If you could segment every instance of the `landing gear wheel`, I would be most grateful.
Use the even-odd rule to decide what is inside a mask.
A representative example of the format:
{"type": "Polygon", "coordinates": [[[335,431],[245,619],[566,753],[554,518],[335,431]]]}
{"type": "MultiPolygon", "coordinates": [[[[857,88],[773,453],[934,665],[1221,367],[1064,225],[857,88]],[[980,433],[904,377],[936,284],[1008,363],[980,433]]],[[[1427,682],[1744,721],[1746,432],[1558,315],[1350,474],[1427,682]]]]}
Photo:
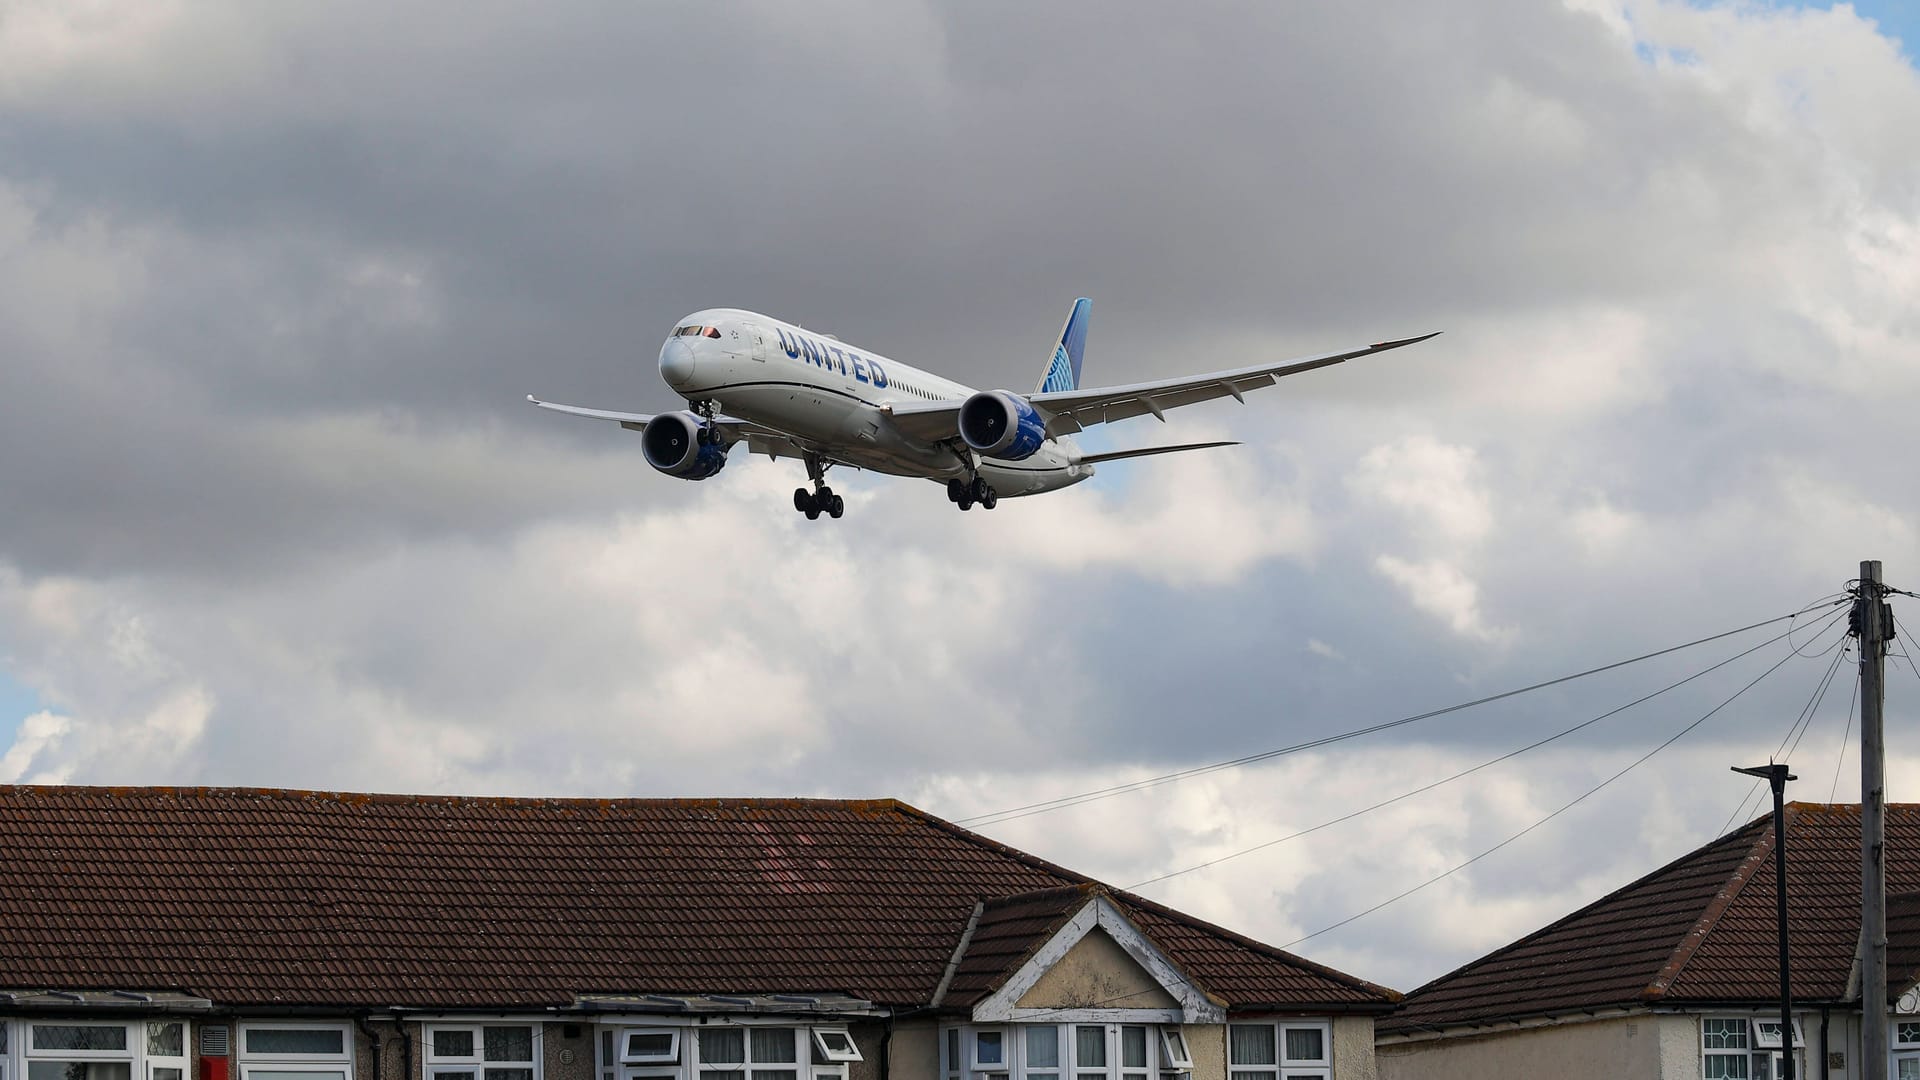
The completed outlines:
{"type": "Polygon", "coordinates": [[[964,512],[972,508],[974,501],[970,493],[968,494],[963,494],[956,502],[959,509],[964,512]]]}
{"type": "Polygon", "coordinates": [[[828,508],[828,512],[831,518],[838,519],[842,517],[845,509],[843,496],[834,495],[828,508]]]}
{"type": "Polygon", "coordinates": [[[808,521],[817,520],[822,510],[816,505],[810,503],[804,511],[808,521]]]}
{"type": "Polygon", "coordinates": [[[795,510],[804,513],[810,508],[813,500],[810,492],[804,487],[795,489],[793,500],[795,510]]]}
{"type": "Polygon", "coordinates": [[[992,487],[987,487],[984,495],[979,502],[982,508],[990,511],[996,508],[997,502],[997,494],[992,487]]]}
{"type": "Polygon", "coordinates": [[[958,503],[967,491],[967,483],[959,479],[948,479],[947,484],[947,493],[951,502],[958,503]]]}
{"type": "Polygon", "coordinates": [[[984,502],[990,489],[984,477],[976,475],[971,482],[969,493],[974,502],[984,502]]]}

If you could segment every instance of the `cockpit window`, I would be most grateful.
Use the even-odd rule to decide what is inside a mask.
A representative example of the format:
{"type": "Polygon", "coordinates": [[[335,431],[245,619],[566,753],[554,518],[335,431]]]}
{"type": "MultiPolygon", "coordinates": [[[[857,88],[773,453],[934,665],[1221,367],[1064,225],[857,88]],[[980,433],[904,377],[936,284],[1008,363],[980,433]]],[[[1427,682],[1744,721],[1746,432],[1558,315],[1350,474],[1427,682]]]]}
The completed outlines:
{"type": "Polygon", "coordinates": [[[687,325],[676,329],[672,336],[704,336],[710,338],[718,339],[722,336],[718,328],[709,326],[687,325]]]}
{"type": "Polygon", "coordinates": [[[704,336],[711,338],[718,339],[722,336],[718,328],[709,326],[704,329],[704,336]]]}

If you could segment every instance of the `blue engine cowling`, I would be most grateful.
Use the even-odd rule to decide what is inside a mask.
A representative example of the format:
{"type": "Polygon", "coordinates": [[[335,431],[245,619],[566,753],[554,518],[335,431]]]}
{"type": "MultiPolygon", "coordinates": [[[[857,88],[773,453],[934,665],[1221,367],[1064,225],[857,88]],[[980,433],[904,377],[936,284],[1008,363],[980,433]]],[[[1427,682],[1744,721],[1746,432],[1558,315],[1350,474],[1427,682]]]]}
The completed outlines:
{"type": "Polygon", "coordinates": [[[656,414],[645,426],[642,436],[642,448],[648,463],[658,471],[681,479],[702,480],[719,473],[725,466],[730,445],[720,438],[717,430],[698,415],[688,412],[656,414]]]}
{"type": "Polygon", "coordinates": [[[958,414],[958,427],[963,439],[971,449],[985,456],[1008,460],[1024,460],[1038,451],[1046,439],[1045,421],[1025,398],[1004,390],[975,393],[963,403],[958,414]]]}

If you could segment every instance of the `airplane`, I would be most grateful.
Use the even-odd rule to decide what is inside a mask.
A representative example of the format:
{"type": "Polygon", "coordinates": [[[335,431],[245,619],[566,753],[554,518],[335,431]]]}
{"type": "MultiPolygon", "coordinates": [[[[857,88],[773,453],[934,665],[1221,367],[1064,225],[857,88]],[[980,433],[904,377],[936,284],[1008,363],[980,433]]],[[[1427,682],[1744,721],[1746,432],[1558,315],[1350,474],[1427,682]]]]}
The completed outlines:
{"type": "Polygon", "coordinates": [[[1218,441],[1083,454],[1071,436],[1089,426],[1149,414],[1163,421],[1168,409],[1228,396],[1244,403],[1244,393],[1283,377],[1427,340],[1438,332],[1324,355],[1110,387],[1082,388],[1081,380],[1091,300],[1076,300],[1034,392],[974,389],[814,331],[747,310],[716,308],[695,312],[679,322],[660,350],[658,364],[663,381],[690,404],[690,410],[650,414],[608,411],[527,398],[542,409],[613,422],[640,432],[642,453],[653,468],[670,476],[698,482],[721,472],[734,445],[745,442],[751,454],[800,459],[813,488],[796,488],[792,504],[810,520],[844,515],[844,499],[824,481],[829,468],[842,466],[945,483],[949,500],[962,510],[995,508],[999,499],[1054,491],[1088,480],[1102,462],[1236,444],[1218,441]]]}

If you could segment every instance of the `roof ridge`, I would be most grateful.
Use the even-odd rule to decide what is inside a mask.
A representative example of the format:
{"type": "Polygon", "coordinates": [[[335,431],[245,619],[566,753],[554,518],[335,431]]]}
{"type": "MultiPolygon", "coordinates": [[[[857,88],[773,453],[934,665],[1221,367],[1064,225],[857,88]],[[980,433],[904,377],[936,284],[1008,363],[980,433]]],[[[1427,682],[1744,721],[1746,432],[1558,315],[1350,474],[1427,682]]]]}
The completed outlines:
{"type": "Polygon", "coordinates": [[[750,796],[653,797],[535,796],[442,794],[418,794],[240,786],[12,784],[0,784],[0,796],[18,795],[134,797],[143,796],[183,798],[245,797],[291,801],[325,801],[346,804],[552,806],[649,806],[706,807],[749,806],[754,807],[815,806],[877,811],[906,809],[905,804],[895,798],[849,798],[750,796]]]}
{"type": "MultiPolygon", "coordinates": [[[[1150,910],[1161,916],[1300,967],[1358,990],[1380,995],[1390,1002],[1398,1002],[1402,996],[1400,992],[1335,969],[1123,889],[1118,888],[1011,847],[902,801],[898,806],[902,812],[919,817],[968,841],[1027,861],[1031,864],[1074,881],[1093,885],[1105,890],[1107,895],[1150,910]]],[[[1192,972],[1187,972],[1189,978],[1200,981],[1192,972]]]]}
{"type": "MultiPolygon", "coordinates": [[[[1676,945],[1665,964],[1659,969],[1640,995],[1643,999],[1652,1000],[1663,996],[1697,953],[1700,946],[1764,861],[1774,851],[1774,832],[1762,826],[1758,831],[1747,855],[1732,871],[1725,884],[1707,904],[1694,924],[1676,945]]],[[[1785,807],[1784,816],[1798,817],[1797,805],[1785,807]]],[[[1763,824],[1767,819],[1761,818],[1749,823],[1748,828],[1763,824]]]]}

